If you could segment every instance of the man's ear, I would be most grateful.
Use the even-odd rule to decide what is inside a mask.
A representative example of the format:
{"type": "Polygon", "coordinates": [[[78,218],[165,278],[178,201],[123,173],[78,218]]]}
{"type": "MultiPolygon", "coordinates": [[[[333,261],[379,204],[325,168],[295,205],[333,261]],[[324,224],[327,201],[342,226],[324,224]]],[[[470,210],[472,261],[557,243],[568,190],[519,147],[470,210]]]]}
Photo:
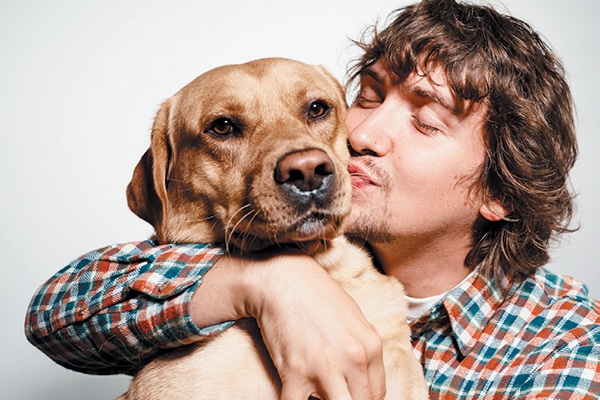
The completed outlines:
{"type": "Polygon", "coordinates": [[[511,211],[504,206],[501,201],[495,199],[487,198],[482,205],[480,209],[480,213],[485,219],[489,221],[496,222],[505,219],[509,215],[511,211]]]}

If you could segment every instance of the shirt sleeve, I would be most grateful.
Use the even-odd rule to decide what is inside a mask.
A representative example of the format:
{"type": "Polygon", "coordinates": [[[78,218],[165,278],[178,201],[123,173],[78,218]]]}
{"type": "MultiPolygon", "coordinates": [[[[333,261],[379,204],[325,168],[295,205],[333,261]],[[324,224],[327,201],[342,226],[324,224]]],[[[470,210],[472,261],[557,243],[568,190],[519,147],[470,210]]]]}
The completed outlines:
{"type": "Polygon", "coordinates": [[[114,245],[91,252],[72,262],[41,286],[34,295],[29,306],[25,323],[25,332],[29,341],[61,366],[81,372],[93,374],[133,374],[152,356],[163,350],[195,342],[214,333],[222,331],[233,323],[228,322],[200,329],[193,323],[189,310],[192,296],[201,283],[204,275],[223,254],[222,249],[208,245],[159,245],[151,240],[114,245]]]}

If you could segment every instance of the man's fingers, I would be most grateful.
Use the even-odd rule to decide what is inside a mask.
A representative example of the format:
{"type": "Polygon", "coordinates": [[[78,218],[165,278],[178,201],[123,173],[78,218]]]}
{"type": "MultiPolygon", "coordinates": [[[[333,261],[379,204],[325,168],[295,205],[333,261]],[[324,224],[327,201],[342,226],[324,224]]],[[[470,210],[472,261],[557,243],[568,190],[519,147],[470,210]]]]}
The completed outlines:
{"type": "Polygon", "coordinates": [[[316,399],[327,400],[384,400],[386,391],[385,373],[381,340],[375,332],[366,329],[359,340],[350,340],[346,337],[343,344],[334,350],[333,346],[322,348],[319,353],[318,362],[312,364],[301,354],[287,357],[287,362],[283,363],[286,358],[278,358],[282,366],[279,370],[282,381],[281,400],[292,400],[307,399],[311,396],[316,399]]]}
{"type": "Polygon", "coordinates": [[[334,374],[330,372],[327,376],[326,380],[313,381],[301,377],[297,379],[285,379],[282,383],[282,388],[280,400],[302,400],[306,399],[325,400],[371,400],[371,397],[355,397],[350,393],[347,381],[342,374],[334,374]]]}
{"type": "Polygon", "coordinates": [[[312,379],[298,375],[298,378],[282,378],[282,385],[281,400],[298,400],[302,399],[331,400],[384,400],[386,391],[385,378],[383,363],[377,359],[367,368],[356,368],[344,374],[340,371],[334,372],[330,370],[319,375],[319,379],[312,379]]]}
{"type": "Polygon", "coordinates": [[[385,372],[383,361],[383,351],[380,337],[374,331],[363,336],[360,343],[356,343],[354,347],[347,347],[347,360],[351,360],[346,365],[344,372],[349,390],[353,400],[384,400],[386,391],[385,372]]]}
{"type": "MultiPolygon", "coordinates": [[[[306,399],[325,400],[330,399],[322,393],[317,391],[313,384],[307,380],[303,379],[288,379],[282,383],[282,388],[280,400],[302,400],[306,399]]],[[[343,400],[352,400],[347,395],[343,400]]]]}
{"type": "Polygon", "coordinates": [[[385,368],[383,360],[383,348],[379,336],[376,337],[376,342],[372,343],[371,351],[374,356],[371,360],[367,372],[366,370],[369,382],[370,393],[368,398],[374,400],[384,400],[386,393],[386,383],[385,368]]]}
{"type": "Polygon", "coordinates": [[[362,368],[355,368],[347,373],[347,384],[348,390],[353,400],[384,400],[386,392],[385,373],[383,364],[380,359],[374,359],[369,365],[362,368]]]}

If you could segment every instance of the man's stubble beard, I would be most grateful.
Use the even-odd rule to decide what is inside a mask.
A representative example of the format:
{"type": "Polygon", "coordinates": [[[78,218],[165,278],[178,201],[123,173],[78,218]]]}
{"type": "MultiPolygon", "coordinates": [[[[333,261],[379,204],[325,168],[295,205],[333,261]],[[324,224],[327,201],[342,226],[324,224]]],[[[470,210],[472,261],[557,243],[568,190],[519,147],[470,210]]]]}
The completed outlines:
{"type": "Polygon", "coordinates": [[[359,241],[365,241],[371,243],[386,243],[391,242],[393,238],[389,224],[388,206],[392,185],[392,181],[386,171],[380,168],[367,158],[361,160],[364,167],[368,169],[370,173],[377,178],[379,186],[384,195],[384,201],[374,204],[372,199],[370,199],[363,193],[358,190],[353,190],[352,210],[348,218],[345,232],[349,238],[359,241]]]}
{"type": "Polygon", "coordinates": [[[371,243],[386,243],[392,241],[392,237],[387,220],[379,221],[375,218],[373,213],[366,210],[361,206],[353,206],[356,208],[360,208],[360,210],[354,210],[346,229],[346,235],[352,239],[361,242],[365,241],[371,243]]]}

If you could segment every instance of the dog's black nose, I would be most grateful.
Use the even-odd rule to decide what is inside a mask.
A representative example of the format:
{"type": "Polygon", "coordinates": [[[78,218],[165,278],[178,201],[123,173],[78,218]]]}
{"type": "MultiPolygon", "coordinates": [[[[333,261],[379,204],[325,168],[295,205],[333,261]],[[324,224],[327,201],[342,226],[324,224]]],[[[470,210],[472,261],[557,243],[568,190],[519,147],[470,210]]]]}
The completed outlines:
{"type": "Polygon", "coordinates": [[[323,186],[325,179],[334,173],[334,165],[332,160],[324,151],[316,149],[310,149],[290,153],[285,156],[277,163],[275,171],[275,179],[277,183],[292,186],[302,192],[311,192],[319,189],[323,186]]]}

